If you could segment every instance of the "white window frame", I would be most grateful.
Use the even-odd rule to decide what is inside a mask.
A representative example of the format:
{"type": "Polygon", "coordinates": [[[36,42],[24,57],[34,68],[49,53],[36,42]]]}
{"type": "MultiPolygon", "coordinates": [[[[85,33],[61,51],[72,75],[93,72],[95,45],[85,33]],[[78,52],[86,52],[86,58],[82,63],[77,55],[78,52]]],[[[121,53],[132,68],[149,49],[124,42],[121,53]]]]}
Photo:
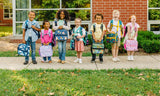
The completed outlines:
{"type": "MultiPolygon", "coordinates": [[[[147,30],[151,31],[151,24],[160,24],[160,20],[149,20],[149,10],[152,9],[160,9],[160,7],[154,7],[150,8],[149,5],[149,0],[147,0],[147,30]]],[[[160,34],[160,30],[158,31],[152,31],[156,34],[160,34]]]]}
{"type": "MultiPolygon", "coordinates": [[[[88,23],[88,32],[92,23],[92,0],[90,0],[90,8],[62,8],[62,0],[60,0],[60,8],[31,8],[31,0],[29,0],[29,8],[27,9],[16,9],[16,0],[12,0],[13,8],[13,35],[16,36],[22,36],[22,34],[20,35],[16,34],[16,24],[18,23],[22,23],[25,21],[16,21],[16,11],[19,10],[25,10],[29,11],[34,10],[32,11],[43,10],[57,10],[61,9],[70,10],[90,10],[90,20],[86,21],[82,21],[82,25],[85,24],[87,25],[88,23]]],[[[73,25],[74,25],[74,21],[70,21],[70,24],[73,25]]],[[[42,24],[42,22],[44,21],[38,21],[41,26],[42,24]]],[[[54,21],[49,21],[52,22],[54,21]]]]}

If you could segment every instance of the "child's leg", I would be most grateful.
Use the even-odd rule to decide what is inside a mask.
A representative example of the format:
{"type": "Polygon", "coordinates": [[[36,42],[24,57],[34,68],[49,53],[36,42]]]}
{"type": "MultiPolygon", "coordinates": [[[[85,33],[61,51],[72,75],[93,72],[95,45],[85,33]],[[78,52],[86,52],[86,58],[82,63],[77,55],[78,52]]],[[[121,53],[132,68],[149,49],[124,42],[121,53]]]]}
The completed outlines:
{"type": "Polygon", "coordinates": [[[134,55],[134,51],[131,51],[131,56],[133,56],[134,55]]]}
{"type": "Polygon", "coordinates": [[[116,48],[114,43],[112,46],[112,52],[113,58],[117,57],[115,56],[115,52],[116,48]]]}
{"type": "Polygon", "coordinates": [[[119,47],[120,46],[116,45],[115,53],[115,57],[118,57],[119,47]]]}
{"type": "Polygon", "coordinates": [[[79,59],[82,59],[82,53],[84,52],[80,51],[79,54],[79,59]]]}

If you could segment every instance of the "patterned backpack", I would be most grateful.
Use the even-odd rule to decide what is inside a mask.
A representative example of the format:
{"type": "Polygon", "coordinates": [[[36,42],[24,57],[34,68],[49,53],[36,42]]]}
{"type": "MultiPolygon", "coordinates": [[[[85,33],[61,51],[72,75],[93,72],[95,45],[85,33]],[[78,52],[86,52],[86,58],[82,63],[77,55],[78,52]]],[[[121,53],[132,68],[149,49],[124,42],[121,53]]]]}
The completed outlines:
{"type": "MultiPolygon", "coordinates": [[[[57,29],[59,30],[55,30],[55,37],[57,41],[66,41],[68,38],[68,31],[64,29],[57,29]]],[[[53,21],[55,22],[55,26],[57,26],[57,20],[53,21]]],[[[68,26],[67,25],[67,23],[65,19],[64,25],[68,26]]]]}
{"type": "MultiPolygon", "coordinates": [[[[106,42],[109,43],[114,43],[118,42],[118,33],[117,33],[120,26],[121,32],[121,36],[122,34],[122,21],[119,20],[118,23],[117,27],[116,25],[117,28],[117,32],[113,33],[108,33],[106,38],[106,42]]],[[[111,20],[110,23],[110,29],[111,31],[114,25],[113,24],[113,20],[111,20]]]]}
{"type": "Polygon", "coordinates": [[[25,44],[19,44],[17,50],[18,55],[25,56],[29,56],[30,50],[30,46],[29,46],[25,44]]]}
{"type": "Polygon", "coordinates": [[[42,57],[51,57],[53,54],[53,50],[51,45],[46,45],[48,46],[41,46],[39,50],[39,55],[42,57]]]}
{"type": "Polygon", "coordinates": [[[103,44],[99,43],[93,43],[92,46],[92,53],[95,54],[103,54],[104,52],[104,44],[102,43],[103,44]]]}

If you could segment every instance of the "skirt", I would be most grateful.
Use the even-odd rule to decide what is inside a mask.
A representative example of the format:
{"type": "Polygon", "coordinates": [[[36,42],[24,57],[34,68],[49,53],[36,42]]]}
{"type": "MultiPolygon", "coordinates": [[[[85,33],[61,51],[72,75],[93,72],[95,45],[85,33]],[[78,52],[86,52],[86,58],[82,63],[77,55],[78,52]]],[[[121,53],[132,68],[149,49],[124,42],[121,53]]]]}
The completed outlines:
{"type": "Polygon", "coordinates": [[[83,41],[76,41],[75,39],[75,51],[84,51],[84,45],[83,41]]]}

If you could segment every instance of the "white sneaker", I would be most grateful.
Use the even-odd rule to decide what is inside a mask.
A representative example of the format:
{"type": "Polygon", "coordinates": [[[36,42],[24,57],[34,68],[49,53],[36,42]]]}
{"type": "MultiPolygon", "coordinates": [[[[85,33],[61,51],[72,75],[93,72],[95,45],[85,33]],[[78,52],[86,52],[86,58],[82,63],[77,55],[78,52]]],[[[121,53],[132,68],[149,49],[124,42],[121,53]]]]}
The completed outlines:
{"type": "Polygon", "coordinates": [[[130,57],[132,61],[134,60],[133,56],[130,57]]]}
{"type": "Polygon", "coordinates": [[[78,57],[74,62],[74,63],[78,63],[79,61],[78,57]]]}
{"type": "Polygon", "coordinates": [[[79,63],[82,63],[82,59],[79,59],[79,63]]]}
{"type": "Polygon", "coordinates": [[[116,58],[112,58],[112,61],[116,62],[118,60],[116,58]]]}
{"type": "Polygon", "coordinates": [[[128,61],[130,61],[131,60],[131,56],[128,56],[128,61]]]}
{"type": "Polygon", "coordinates": [[[117,56],[116,59],[119,63],[120,61],[120,60],[117,56]]]}

